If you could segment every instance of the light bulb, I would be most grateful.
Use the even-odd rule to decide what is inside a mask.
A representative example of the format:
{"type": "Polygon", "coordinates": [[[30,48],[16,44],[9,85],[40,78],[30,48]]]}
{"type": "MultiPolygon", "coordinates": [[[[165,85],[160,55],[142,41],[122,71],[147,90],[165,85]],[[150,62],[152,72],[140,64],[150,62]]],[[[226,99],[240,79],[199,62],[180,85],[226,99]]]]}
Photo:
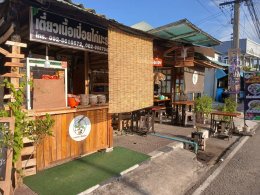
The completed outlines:
{"type": "Polygon", "coordinates": [[[50,63],[47,59],[44,64],[45,69],[46,68],[49,68],[50,67],[50,63]]]}

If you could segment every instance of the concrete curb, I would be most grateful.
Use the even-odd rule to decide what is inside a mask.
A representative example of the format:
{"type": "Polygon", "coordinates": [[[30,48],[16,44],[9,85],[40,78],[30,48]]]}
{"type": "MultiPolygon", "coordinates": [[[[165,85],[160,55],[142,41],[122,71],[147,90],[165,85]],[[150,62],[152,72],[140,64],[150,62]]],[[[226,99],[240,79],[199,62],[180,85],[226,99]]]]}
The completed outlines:
{"type": "Polygon", "coordinates": [[[101,186],[98,184],[94,186],[90,188],[89,188],[86,190],[78,194],[79,195],[84,195],[88,194],[92,192],[101,186]]]}
{"type": "Polygon", "coordinates": [[[147,155],[151,156],[151,160],[152,159],[156,158],[160,156],[165,152],[155,150],[155,151],[152,152],[147,155]]]}
{"type": "Polygon", "coordinates": [[[140,166],[138,165],[140,164],[137,164],[121,172],[120,175],[122,176],[126,174],[131,171],[132,171],[140,166]]]}

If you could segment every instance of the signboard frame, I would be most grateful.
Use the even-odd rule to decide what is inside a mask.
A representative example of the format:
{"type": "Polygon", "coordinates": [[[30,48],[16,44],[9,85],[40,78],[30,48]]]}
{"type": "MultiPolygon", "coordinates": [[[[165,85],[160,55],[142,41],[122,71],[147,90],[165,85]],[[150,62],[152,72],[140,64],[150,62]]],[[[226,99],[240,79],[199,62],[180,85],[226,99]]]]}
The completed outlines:
{"type": "Polygon", "coordinates": [[[72,18],[68,17],[38,8],[34,7],[30,7],[30,41],[34,41],[48,44],[77,49],[87,51],[104,54],[108,54],[108,29],[105,27],[99,26],[85,22],[76,20],[72,18]],[[47,20],[48,16],[52,17],[52,20],[47,20]],[[38,13],[40,11],[41,15],[38,13]],[[38,17],[35,16],[38,15],[38,17]]]}
{"type": "MultiPolygon", "coordinates": [[[[2,191],[3,189],[4,194],[10,194],[11,186],[11,175],[12,165],[13,153],[12,149],[7,149],[6,169],[5,172],[5,179],[4,181],[0,181],[0,187],[2,191]]],[[[8,123],[9,125],[9,132],[10,130],[12,134],[14,133],[15,123],[15,119],[11,117],[1,117],[0,119],[0,123],[8,123]]]]}

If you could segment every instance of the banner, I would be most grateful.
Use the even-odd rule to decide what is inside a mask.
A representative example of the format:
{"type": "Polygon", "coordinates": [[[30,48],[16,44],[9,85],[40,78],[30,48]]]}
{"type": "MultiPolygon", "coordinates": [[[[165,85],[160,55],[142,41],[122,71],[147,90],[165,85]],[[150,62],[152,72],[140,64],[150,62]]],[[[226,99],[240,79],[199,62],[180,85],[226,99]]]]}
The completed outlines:
{"type": "Polygon", "coordinates": [[[240,91],[240,65],[239,67],[240,61],[240,49],[229,49],[228,54],[229,60],[229,64],[232,66],[229,66],[228,81],[229,90],[230,94],[238,94],[240,91]]]}
{"type": "Polygon", "coordinates": [[[244,108],[245,116],[245,120],[260,120],[260,72],[245,72],[244,75],[245,95],[244,108]]]}
{"type": "Polygon", "coordinates": [[[69,47],[77,49],[87,50],[107,54],[108,46],[108,30],[101,27],[98,27],[90,24],[77,21],[73,19],[62,16],[36,8],[31,8],[30,23],[30,40],[33,41],[46,43],[55,45],[59,45],[65,47],[69,47]]]}

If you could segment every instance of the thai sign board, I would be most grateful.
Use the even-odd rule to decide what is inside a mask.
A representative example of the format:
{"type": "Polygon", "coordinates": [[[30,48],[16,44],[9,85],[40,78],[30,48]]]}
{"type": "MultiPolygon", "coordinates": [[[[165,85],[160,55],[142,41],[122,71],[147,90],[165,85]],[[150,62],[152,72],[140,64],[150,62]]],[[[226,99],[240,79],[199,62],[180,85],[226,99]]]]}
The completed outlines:
{"type": "Polygon", "coordinates": [[[51,44],[56,45],[65,46],[77,49],[87,50],[107,54],[108,50],[108,31],[107,29],[90,24],[81,22],[67,17],[58,15],[41,9],[32,7],[30,13],[30,40],[33,41],[51,44]]]}
{"type": "Polygon", "coordinates": [[[246,120],[260,120],[260,72],[245,72],[244,75],[245,95],[244,107],[245,117],[246,120]]]}
{"type": "Polygon", "coordinates": [[[240,91],[240,56],[240,49],[229,49],[228,53],[229,59],[229,64],[230,64],[229,68],[228,81],[229,90],[230,94],[238,94],[240,91]]]}

